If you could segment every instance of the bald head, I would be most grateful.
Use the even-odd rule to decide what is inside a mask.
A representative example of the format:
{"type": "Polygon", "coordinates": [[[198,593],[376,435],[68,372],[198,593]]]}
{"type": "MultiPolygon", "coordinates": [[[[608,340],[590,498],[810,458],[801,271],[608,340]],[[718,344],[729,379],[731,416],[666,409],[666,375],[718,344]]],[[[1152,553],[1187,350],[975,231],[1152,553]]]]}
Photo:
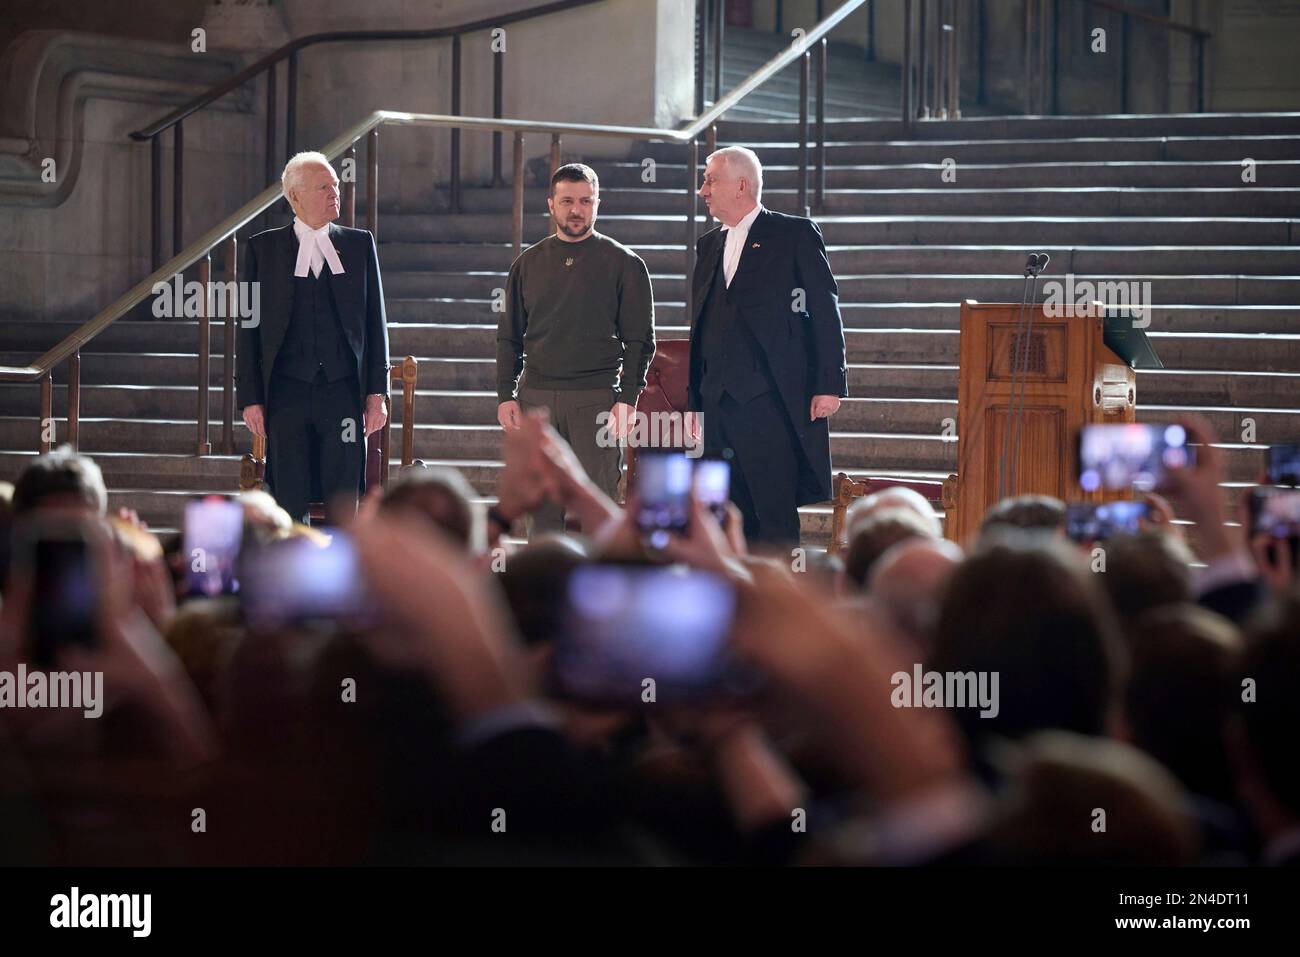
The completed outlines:
{"type": "Polygon", "coordinates": [[[924,648],[928,643],[928,637],[938,616],[945,586],[951,574],[963,559],[962,551],[955,543],[942,539],[911,538],[890,548],[872,568],[867,581],[867,592],[894,624],[909,638],[924,648]]]}
{"type": "Polygon", "coordinates": [[[930,503],[923,495],[911,488],[904,486],[893,486],[867,496],[855,502],[849,507],[846,517],[846,538],[852,540],[855,531],[875,514],[893,508],[904,508],[912,511],[922,518],[931,530],[934,538],[942,538],[942,527],[930,503]]]}

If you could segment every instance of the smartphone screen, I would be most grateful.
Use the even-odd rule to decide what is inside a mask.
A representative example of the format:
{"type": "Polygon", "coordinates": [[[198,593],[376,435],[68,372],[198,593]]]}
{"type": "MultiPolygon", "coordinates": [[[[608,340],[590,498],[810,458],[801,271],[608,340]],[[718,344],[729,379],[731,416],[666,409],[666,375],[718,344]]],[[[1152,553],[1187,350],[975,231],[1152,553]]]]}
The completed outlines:
{"type": "Polygon", "coordinates": [[[1195,461],[1194,449],[1189,446],[1185,429],[1178,424],[1158,425],[1133,423],[1114,425],[1086,425],[1081,429],[1079,439],[1079,484],[1084,492],[1136,489],[1140,491],[1148,491],[1161,487],[1168,471],[1193,465],[1195,461]]]}
{"type": "Polygon", "coordinates": [[[1262,533],[1273,539],[1270,549],[1289,548],[1293,568],[1300,567],[1300,490],[1256,488],[1249,497],[1250,529],[1252,537],[1262,533]]]}
{"type": "Polygon", "coordinates": [[[708,572],[677,566],[624,565],[604,563],[578,567],[567,580],[561,632],[552,661],[552,684],[560,695],[603,705],[635,706],[645,701],[687,701],[743,694],[753,684],[731,655],[729,640],[736,609],[736,594],[729,580],[708,572]]]}
{"type": "Polygon", "coordinates": [[[731,465],[728,457],[721,458],[700,458],[694,463],[693,484],[696,499],[706,505],[722,527],[726,526],[730,496],[730,473],[731,465]]]}
{"type": "Polygon", "coordinates": [[[28,644],[38,665],[47,668],[55,666],[59,649],[70,645],[91,648],[97,644],[97,621],[100,604],[98,576],[84,527],[75,520],[38,518],[25,523],[16,533],[20,544],[16,554],[33,583],[28,619],[28,644]]]}
{"type": "Polygon", "coordinates": [[[693,462],[684,452],[646,449],[638,451],[637,466],[637,493],[639,504],[636,520],[643,539],[651,547],[660,549],[666,546],[672,534],[683,535],[688,528],[693,462]]]}
{"type": "Polygon", "coordinates": [[[1271,445],[1268,451],[1267,480],[1271,485],[1300,486],[1300,442],[1271,445]]]}
{"type": "Polygon", "coordinates": [[[1102,541],[1118,534],[1135,534],[1140,530],[1141,522],[1149,517],[1149,504],[1145,502],[1129,501],[1117,501],[1108,503],[1096,504],[1078,503],[1070,504],[1067,509],[1067,535],[1073,541],[1082,543],[1102,541]]]}
{"type": "Polygon", "coordinates": [[[1285,538],[1300,537],[1300,490],[1255,489],[1251,495],[1250,504],[1252,534],[1265,533],[1274,538],[1285,538]]]}
{"type": "Polygon", "coordinates": [[[243,510],[241,505],[229,499],[214,497],[187,503],[184,516],[183,548],[187,563],[186,590],[188,594],[210,596],[235,593],[239,587],[236,570],[242,540],[243,510]]]}
{"type": "Polygon", "coordinates": [[[241,607],[251,629],[272,630],[285,626],[326,625],[360,626],[372,620],[372,607],[365,592],[360,564],[353,542],[344,533],[335,531],[328,546],[323,547],[308,539],[291,539],[270,544],[248,554],[241,569],[241,607]]]}

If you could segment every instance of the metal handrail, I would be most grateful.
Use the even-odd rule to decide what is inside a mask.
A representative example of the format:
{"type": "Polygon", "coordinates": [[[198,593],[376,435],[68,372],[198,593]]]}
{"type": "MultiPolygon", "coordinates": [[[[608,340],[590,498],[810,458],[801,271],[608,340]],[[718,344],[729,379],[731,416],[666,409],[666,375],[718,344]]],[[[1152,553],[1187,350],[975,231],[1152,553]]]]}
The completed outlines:
{"type": "Polygon", "coordinates": [[[276,49],[237,74],[152,124],[129,134],[131,138],[140,141],[152,138],[257,76],[262,72],[301,50],[317,44],[337,42],[360,42],[451,38],[458,34],[473,33],[596,3],[603,0],[556,0],[551,3],[510,14],[463,23],[453,26],[424,30],[338,31],[313,34],[295,39],[276,49]]]}
{"type": "MultiPolygon", "coordinates": [[[[275,180],[278,106],[277,69],[279,62],[287,60],[284,128],[285,160],[295,152],[297,128],[298,53],[306,48],[323,43],[451,39],[450,113],[461,113],[461,52],[462,36],[591,5],[602,0],[556,0],[550,3],[498,17],[480,19],[446,27],[419,30],[337,31],[308,35],[286,43],[228,79],[216,85],[149,126],[128,134],[133,140],[150,142],[151,213],[151,267],[158,268],[163,258],[162,169],[162,135],[169,129],[173,131],[172,220],[172,250],[180,250],[183,238],[184,120],[203,108],[265,73],[266,109],[264,143],[264,172],[267,183],[275,180]]],[[[460,174],[460,130],[452,129],[450,151],[451,209],[459,212],[460,174]]],[[[493,117],[502,117],[503,57],[498,54],[493,57],[493,117]]],[[[501,145],[499,133],[493,136],[493,184],[501,185],[501,145]]]]}
{"type": "Polygon", "coordinates": [[[1093,6],[1133,17],[1163,28],[1186,33],[1201,40],[1210,39],[1213,35],[1211,31],[1154,14],[1109,0],[1081,0],[1093,6]]]}
{"type": "MultiPolygon", "coordinates": [[[[368,136],[369,198],[370,227],[375,230],[377,222],[377,129],[383,125],[416,126],[514,133],[514,208],[516,253],[521,244],[523,211],[523,137],[525,133],[551,134],[551,166],[558,165],[560,136],[567,135],[662,141],[688,146],[686,276],[689,296],[697,218],[695,183],[698,176],[698,137],[706,133],[710,147],[716,140],[716,120],[790,64],[800,58],[805,92],[810,69],[809,48],[817,48],[824,65],[826,34],[867,0],[848,0],[803,37],[767,62],[725,97],[681,129],[425,114],[378,110],[348,128],[319,150],[331,161],[346,153],[354,157],[357,140],[368,136]]],[[[200,283],[209,286],[211,252],[220,244],[227,241],[227,280],[235,278],[234,234],[284,197],[278,182],[267,188],[154,271],[31,364],[23,367],[0,367],[0,382],[41,382],[42,423],[52,418],[52,369],[62,361],[71,363],[69,430],[75,440],[79,414],[71,400],[79,391],[80,349],[147,298],[159,283],[166,283],[192,265],[200,263],[200,283]]],[[[210,296],[205,296],[203,312],[200,316],[199,454],[208,454],[208,361],[210,296]]],[[[233,319],[226,320],[224,444],[227,455],[231,450],[233,319]]],[[[800,197],[806,196],[808,165],[807,98],[805,94],[802,113],[800,197]]],[[[355,183],[344,183],[343,216],[351,225],[355,214],[355,183]]],[[[49,441],[43,438],[40,447],[48,449],[49,441]]]]}
{"type": "MultiPolygon", "coordinates": [[[[1119,56],[1121,75],[1119,82],[1119,112],[1128,113],[1128,17],[1176,33],[1187,34],[1196,45],[1196,113],[1205,113],[1205,43],[1215,35],[1197,26],[1175,20],[1109,0],[1079,0],[1093,7],[1118,14],[1122,17],[1119,56]]],[[[1053,35],[1053,57],[1060,57],[1060,39],[1053,35]]],[[[1060,29],[1060,18],[1053,17],[1052,24],[1053,34],[1057,34],[1060,29]]],[[[1056,75],[1053,74],[1053,110],[1057,104],[1056,75]]]]}

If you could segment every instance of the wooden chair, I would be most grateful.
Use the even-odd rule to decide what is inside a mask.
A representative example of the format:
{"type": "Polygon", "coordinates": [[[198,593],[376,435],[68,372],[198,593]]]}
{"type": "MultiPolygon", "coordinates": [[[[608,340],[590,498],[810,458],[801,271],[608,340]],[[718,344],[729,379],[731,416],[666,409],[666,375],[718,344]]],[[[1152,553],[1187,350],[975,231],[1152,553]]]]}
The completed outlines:
{"type": "Polygon", "coordinates": [[[957,476],[953,474],[943,481],[878,477],[852,478],[843,472],[838,472],[833,479],[833,493],[832,534],[827,553],[837,554],[846,548],[846,517],[847,509],[855,499],[893,487],[907,487],[921,494],[926,500],[943,508],[945,515],[944,528],[945,536],[952,538],[955,532],[954,517],[956,502],[957,476]]]}
{"type": "MultiPolygon", "coordinates": [[[[407,356],[392,367],[390,374],[392,386],[401,388],[403,408],[401,464],[404,468],[413,463],[414,430],[414,402],[418,368],[415,357],[407,356]]],[[[389,479],[389,461],[392,418],[392,396],[385,399],[387,419],[376,443],[367,437],[365,473],[365,486],[367,490],[376,486],[386,486],[389,479]]],[[[239,486],[240,492],[264,488],[267,438],[254,436],[252,451],[241,458],[239,486]]],[[[313,503],[309,508],[313,521],[323,520],[325,516],[324,503],[313,503]]]]}
{"type": "MultiPolygon", "coordinates": [[[[657,341],[655,354],[647,371],[647,383],[638,400],[636,412],[644,414],[660,413],[677,414],[681,424],[683,442],[685,442],[685,416],[688,398],[689,376],[689,339],[670,339],[657,341]]],[[[635,488],[636,460],[636,448],[629,445],[625,450],[626,470],[620,484],[619,504],[626,504],[628,489],[635,488]]]]}

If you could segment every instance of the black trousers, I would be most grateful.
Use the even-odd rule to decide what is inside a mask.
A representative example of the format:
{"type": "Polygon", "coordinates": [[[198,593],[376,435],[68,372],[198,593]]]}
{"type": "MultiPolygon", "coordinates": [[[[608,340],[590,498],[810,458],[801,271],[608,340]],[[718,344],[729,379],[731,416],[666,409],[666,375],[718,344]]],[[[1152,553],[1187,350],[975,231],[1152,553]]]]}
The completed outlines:
{"type": "Polygon", "coordinates": [[[273,373],[267,407],[268,461],[273,495],[295,522],[306,522],[310,502],[322,500],[331,511],[342,508],[354,513],[364,472],[365,432],[359,386],[355,376],[329,383],[322,370],[311,383],[273,373]]]}
{"type": "Polygon", "coordinates": [[[777,391],[769,391],[741,404],[725,391],[719,398],[703,395],[702,424],[705,455],[716,454],[724,448],[732,448],[731,499],[743,514],[745,538],[751,543],[794,547],[800,544],[800,523],[796,503],[799,463],[797,440],[777,391]]]}

